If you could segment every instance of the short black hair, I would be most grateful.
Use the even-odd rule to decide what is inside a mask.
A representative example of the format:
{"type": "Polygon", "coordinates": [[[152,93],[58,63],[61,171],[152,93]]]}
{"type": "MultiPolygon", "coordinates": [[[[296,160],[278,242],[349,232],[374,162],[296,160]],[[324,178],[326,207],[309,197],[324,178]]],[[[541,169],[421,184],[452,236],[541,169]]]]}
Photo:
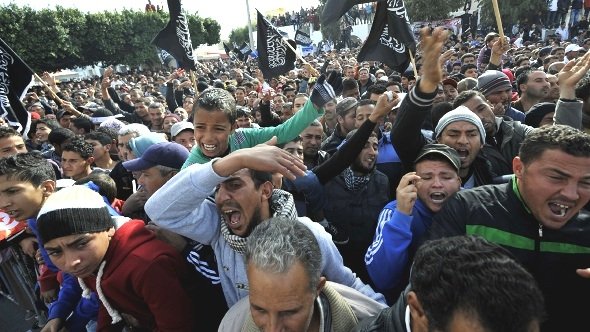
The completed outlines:
{"type": "Polygon", "coordinates": [[[387,91],[387,87],[385,84],[379,83],[375,83],[367,88],[366,91],[366,95],[365,93],[366,98],[364,99],[368,99],[370,96],[370,95],[374,93],[375,94],[380,95],[387,91]]]}
{"type": "Polygon", "coordinates": [[[236,103],[234,97],[226,90],[218,88],[209,88],[201,93],[193,105],[193,117],[198,109],[209,112],[221,111],[226,115],[230,124],[234,124],[236,120],[236,103]]]}
{"type": "Polygon", "coordinates": [[[578,157],[590,158],[590,135],[572,127],[564,125],[555,125],[551,126],[544,126],[536,129],[526,136],[520,147],[519,156],[523,164],[528,164],[539,158],[546,150],[553,149],[559,150],[573,156],[578,157]]]}
{"type": "Polygon", "coordinates": [[[0,158],[0,176],[6,176],[8,179],[31,183],[33,186],[38,187],[46,180],[56,181],[56,176],[52,165],[37,152],[28,152],[4,158],[0,158]]]}
{"type": "Polygon", "coordinates": [[[11,137],[15,136],[22,137],[14,128],[6,126],[2,127],[0,127],[0,139],[11,137]]]}
{"type": "Polygon", "coordinates": [[[99,189],[98,193],[107,198],[110,204],[116,199],[117,189],[115,181],[106,173],[102,172],[93,172],[87,176],[78,180],[73,184],[78,185],[82,185],[92,181],[99,189]]]}
{"type": "Polygon", "coordinates": [[[54,146],[63,144],[63,143],[69,139],[76,137],[75,133],[70,130],[71,129],[65,128],[56,128],[49,133],[48,138],[48,142],[54,146]]]}
{"type": "Polygon", "coordinates": [[[84,138],[86,140],[95,140],[99,142],[100,142],[100,144],[104,146],[105,145],[112,144],[112,138],[107,134],[103,132],[95,131],[85,135],[84,138]]]}
{"type": "Polygon", "coordinates": [[[76,128],[83,129],[85,133],[89,133],[90,132],[94,129],[94,125],[91,120],[85,117],[79,117],[72,120],[72,125],[76,127],[76,128]]]}
{"type": "Polygon", "coordinates": [[[63,152],[68,151],[78,153],[83,159],[87,159],[93,156],[93,152],[94,148],[93,148],[92,144],[85,142],[83,138],[79,137],[74,137],[76,138],[71,139],[68,143],[63,146],[62,150],[63,152]]]}
{"type": "Polygon", "coordinates": [[[416,253],[410,274],[410,290],[415,292],[427,318],[430,330],[445,330],[455,313],[462,312],[474,317],[486,331],[497,332],[505,332],[528,331],[530,324],[536,321],[540,323],[544,315],[544,303],[543,296],[533,276],[518,263],[507,250],[480,237],[472,236],[455,236],[427,242],[416,253]]]}

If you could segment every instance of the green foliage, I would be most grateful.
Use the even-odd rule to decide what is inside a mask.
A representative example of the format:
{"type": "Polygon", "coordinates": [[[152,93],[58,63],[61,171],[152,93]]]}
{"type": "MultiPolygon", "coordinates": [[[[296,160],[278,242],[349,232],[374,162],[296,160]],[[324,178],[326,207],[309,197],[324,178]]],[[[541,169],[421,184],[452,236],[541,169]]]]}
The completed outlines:
{"type": "MultiPolygon", "coordinates": [[[[229,44],[231,48],[234,42],[239,46],[244,42],[245,42],[249,44],[249,33],[248,26],[244,26],[244,27],[232,29],[229,36],[229,44]]],[[[257,29],[253,28],[253,32],[257,29]]],[[[256,36],[253,37],[256,38],[256,36]]]]}
{"type": "Polygon", "coordinates": [[[429,0],[404,0],[407,12],[411,22],[418,21],[431,21],[449,18],[449,14],[458,10],[464,6],[465,2],[464,0],[435,0],[437,1],[429,0]]]}
{"type": "MultiPolygon", "coordinates": [[[[59,7],[36,11],[28,7],[19,7],[14,4],[0,7],[0,35],[6,43],[12,47],[32,69],[39,73],[43,71],[55,71],[61,69],[96,64],[100,62],[107,64],[126,64],[132,66],[146,65],[153,66],[160,63],[151,41],[159,31],[165,27],[169,19],[168,13],[149,12],[124,10],[120,12],[83,13],[76,9],[59,7]]],[[[215,44],[219,42],[220,26],[216,21],[209,18],[204,19],[196,15],[188,15],[189,27],[193,48],[203,44],[215,44]]]]}

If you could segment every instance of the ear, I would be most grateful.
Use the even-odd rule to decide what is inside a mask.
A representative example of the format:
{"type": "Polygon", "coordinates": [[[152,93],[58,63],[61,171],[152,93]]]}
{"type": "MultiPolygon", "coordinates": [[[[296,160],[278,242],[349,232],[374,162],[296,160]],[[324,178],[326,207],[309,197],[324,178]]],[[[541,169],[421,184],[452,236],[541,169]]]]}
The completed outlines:
{"type": "Polygon", "coordinates": [[[409,307],[410,311],[411,319],[411,329],[413,330],[428,331],[428,320],[426,316],[425,312],[420,302],[416,293],[410,290],[407,295],[407,303],[409,307]]]}
{"type": "Polygon", "coordinates": [[[113,235],[114,237],[115,231],[116,231],[114,227],[110,228],[108,231],[108,235],[110,239],[113,235]]]}
{"type": "Polygon", "coordinates": [[[273,189],[274,189],[273,184],[269,181],[266,182],[260,185],[261,191],[262,189],[262,194],[261,199],[264,201],[268,201],[272,195],[273,189]]]}
{"type": "Polygon", "coordinates": [[[88,158],[87,157],[86,162],[89,164],[87,165],[91,165],[93,164],[95,160],[93,156],[92,156],[88,158]]]}
{"type": "Polygon", "coordinates": [[[167,180],[165,181],[168,181],[179,172],[177,171],[174,171],[170,172],[170,173],[166,175],[165,179],[167,180]]]}
{"type": "Polygon", "coordinates": [[[46,181],[42,182],[40,187],[42,188],[43,192],[43,197],[47,197],[54,193],[56,188],[56,182],[52,180],[44,180],[46,181]]]}
{"type": "Polygon", "coordinates": [[[326,279],[324,276],[321,276],[316,289],[316,296],[319,296],[320,293],[325,286],[327,280],[326,279]]]}
{"type": "Polygon", "coordinates": [[[517,178],[521,178],[524,170],[524,165],[522,162],[522,161],[519,156],[515,156],[512,163],[513,171],[513,172],[517,178]]]}

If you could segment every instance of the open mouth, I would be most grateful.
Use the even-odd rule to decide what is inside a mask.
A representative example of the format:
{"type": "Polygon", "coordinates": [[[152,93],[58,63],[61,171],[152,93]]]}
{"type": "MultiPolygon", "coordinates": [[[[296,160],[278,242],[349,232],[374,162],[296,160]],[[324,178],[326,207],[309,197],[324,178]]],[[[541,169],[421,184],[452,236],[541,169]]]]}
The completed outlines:
{"type": "Polygon", "coordinates": [[[225,215],[225,219],[227,223],[231,226],[234,226],[238,224],[241,218],[241,214],[239,211],[231,209],[227,209],[229,210],[224,210],[223,213],[225,215]]]}
{"type": "Polygon", "coordinates": [[[548,204],[548,205],[550,209],[553,214],[559,217],[564,217],[567,213],[570,208],[570,206],[552,202],[548,204]]]}
{"type": "Polygon", "coordinates": [[[216,145],[206,144],[202,144],[203,149],[208,152],[211,152],[215,151],[217,146],[216,145]]]}
{"type": "Polygon", "coordinates": [[[432,202],[438,204],[442,204],[445,200],[447,196],[445,193],[441,192],[435,192],[430,194],[430,198],[432,202]]]}
{"type": "Polygon", "coordinates": [[[463,162],[468,156],[469,155],[469,151],[466,149],[456,149],[457,152],[459,156],[461,161],[463,162]]]}

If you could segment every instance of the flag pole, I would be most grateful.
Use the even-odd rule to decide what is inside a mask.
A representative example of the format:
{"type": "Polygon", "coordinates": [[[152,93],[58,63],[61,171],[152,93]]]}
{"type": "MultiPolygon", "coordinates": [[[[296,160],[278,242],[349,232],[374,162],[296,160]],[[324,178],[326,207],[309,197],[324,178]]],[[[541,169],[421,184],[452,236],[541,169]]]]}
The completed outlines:
{"type": "Polygon", "coordinates": [[[498,31],[500,39],[504,39],[504,35],[502,23],[500,13],[498,4],[497,0],[492,0],[493,7],[497,25],[498,27],[498,31]]]}
{"type": "Polygon", "coordinates": [[[40,81],[43,86],[48,90],[54,100],[55,100],[57,104],[61,105],[63,101],[57,95],[51,88],[51,87],[47,85],[47,84],[37,73],[33,72],[33,74],[36,80],[40,81]]]}
{"type": "Polygon", "coordinates": [[[288,43],[288,42],[285,38],[281,38],[281,39],[283,42],[285,44],[293,51],[298,59],[302,61],[304,65],[308,65],[308,70],[310,70],[311,74],[316,77],[319,77],[319,72],[312,66],[301,56],[300,56],[292,46],[292,45],[288,43]]]}
{"type": "Polygon", "coordinates": [[[189,72],[191,82],[193,86],[193,90],[194,88],[195,92],[197,92],[197,88],[195,76],[194,72],[191,68],[190,70],[190,74],[189,72]]]}
{"type": "Polygon", "coordinates": [[[408,50],[409,56],[411,61],[414,74],[415,78],[418,79],[418,75],[415,61],[414,57],[410,48],[408,48],[408,50]]]}

